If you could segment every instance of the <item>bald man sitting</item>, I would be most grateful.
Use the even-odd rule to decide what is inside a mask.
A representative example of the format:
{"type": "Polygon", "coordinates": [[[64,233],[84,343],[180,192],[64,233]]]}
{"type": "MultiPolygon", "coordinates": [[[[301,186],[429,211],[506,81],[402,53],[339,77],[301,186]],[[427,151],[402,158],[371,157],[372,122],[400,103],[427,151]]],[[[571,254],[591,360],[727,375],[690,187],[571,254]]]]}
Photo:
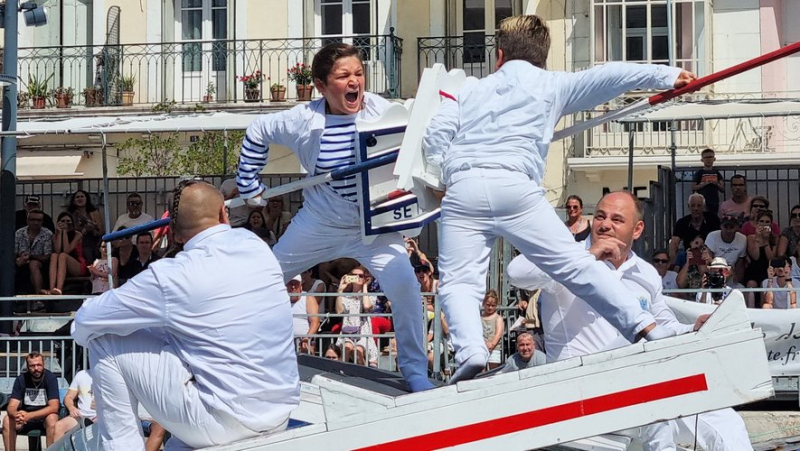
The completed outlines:
{"type": "Polygon", "coordinates": [[[167,449],[192,449],[224,444],[285,428],[291,411],[299,404],[299,384],[296,357],[293,346],[292,313],[281,270],[269,247],[255,235],[245,229],[231,229],[220,193],[211,185],[197,180],[180,183],[175,191],[170,213],[175,239],[184,249],[174,257],[155,262],[120,288],[87,301],[77,313],[72,332],[77,343],[89,347],[94,383],[100,440],[104,450],[143,450],[142,434],[135,410],[138,402],[174,436],[167,442],[167,449]]]}

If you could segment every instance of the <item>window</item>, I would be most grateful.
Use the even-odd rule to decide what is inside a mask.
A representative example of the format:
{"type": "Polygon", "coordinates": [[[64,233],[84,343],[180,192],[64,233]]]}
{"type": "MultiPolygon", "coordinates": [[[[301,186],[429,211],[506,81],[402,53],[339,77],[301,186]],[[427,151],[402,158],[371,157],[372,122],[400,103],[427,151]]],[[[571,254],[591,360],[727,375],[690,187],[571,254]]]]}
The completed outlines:
{"type": "Polygon", "coordinates": [[[593,0],[592,16],[593,62],[599,64],[610,61],[625,61],[664,64],[669,63],[669,48],[673,46],[676,65],[696,73],[700,76],[707,74],[706,32],[706,5],[709,0],[674,0],[673,5],[673,21],[674,25],[673,42],[669,43],[666,0],[593,0]]]}
{"type": "Polygon", "coordinates": [[[486,36],[495,34],[502,20],[513,15],[515,9],[514,0],[462,0],[462,19],[463,41],[464,48],[463,59],[463,64],[482,63],[487,62],[486,36]]]}
{"type": "Polygon", "coordinates": [[[209,61],[208,52],[210,52],[211,71],[224,71],[226,64],[226,47],[225,42],[214,42],[227,40],[227,0],[179,0],[180,34],[181,41],[197,41],[182,43],[182,66],[183,72],[200,72],[204,70],[203,65],[205,61],[209,61]],[[212,41],[204,44],[200,41],[212,41]],[[206,59],[202,56],[206,53],[206,59]]]}
{"type": "Polygon", "coordinates": [[[323,46],[335,42],[347,42],[361,49],[365,60],[370,60],[371,54],[369,35],[372,34],[372,0],[319,0],[320,28],[323,46]]]}

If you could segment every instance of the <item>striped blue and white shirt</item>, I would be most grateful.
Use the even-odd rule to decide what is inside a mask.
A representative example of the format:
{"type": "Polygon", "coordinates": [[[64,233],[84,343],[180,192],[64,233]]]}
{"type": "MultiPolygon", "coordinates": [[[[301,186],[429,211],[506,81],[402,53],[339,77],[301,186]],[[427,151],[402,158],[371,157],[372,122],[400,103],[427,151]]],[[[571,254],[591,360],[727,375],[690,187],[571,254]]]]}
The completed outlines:
{"type": "MultiPolygon", "coordinates": [[[[325,128],[320,139],[320,149],[315,168],[315,174],[323,174],[352,165],[356,162],[355,147],[356,129],[355,125],[356,115],[336,115],[326,114],[325,121],[325,128]]],[[[328,181],[327,186],[344,199],[353,202],[357,201],[356,175],[351,175],[339,180],[328,181]]]]}

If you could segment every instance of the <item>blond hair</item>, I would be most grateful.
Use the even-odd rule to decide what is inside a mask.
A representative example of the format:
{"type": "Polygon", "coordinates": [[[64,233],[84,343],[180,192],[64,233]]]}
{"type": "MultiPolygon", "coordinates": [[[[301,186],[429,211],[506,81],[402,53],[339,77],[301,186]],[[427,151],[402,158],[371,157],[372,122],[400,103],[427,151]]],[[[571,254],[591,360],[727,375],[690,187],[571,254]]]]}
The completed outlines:
{"type": "Polygon", "coordinates": [[[520,15],[508,17],[501,22],[497,34],[497,51],[503,50],[503,57],[505,62],[517,59],[526,61],[537,67],[545,68],[550,46],[550,38],[549,29],[544,20],[535,15],[520,15]]]}

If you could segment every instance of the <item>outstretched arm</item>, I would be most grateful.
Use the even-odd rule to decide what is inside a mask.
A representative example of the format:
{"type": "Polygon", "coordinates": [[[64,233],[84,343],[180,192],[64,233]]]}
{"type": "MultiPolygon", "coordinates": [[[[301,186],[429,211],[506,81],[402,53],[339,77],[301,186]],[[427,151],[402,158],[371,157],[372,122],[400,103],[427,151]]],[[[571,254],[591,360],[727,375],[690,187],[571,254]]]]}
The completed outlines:
{"type": "Polygon", "coordinates": [[[293,118],[299,120],[296,108],[280,113],[258,116],[248,127],[241,148],[236,181],[240,196],[248,199],[254,197],[266,188],[260,181],[259,175],[268,162],[268,153],[270,142],[291,147],[291,142],[294,134],[291,126],[293,118]]]}

